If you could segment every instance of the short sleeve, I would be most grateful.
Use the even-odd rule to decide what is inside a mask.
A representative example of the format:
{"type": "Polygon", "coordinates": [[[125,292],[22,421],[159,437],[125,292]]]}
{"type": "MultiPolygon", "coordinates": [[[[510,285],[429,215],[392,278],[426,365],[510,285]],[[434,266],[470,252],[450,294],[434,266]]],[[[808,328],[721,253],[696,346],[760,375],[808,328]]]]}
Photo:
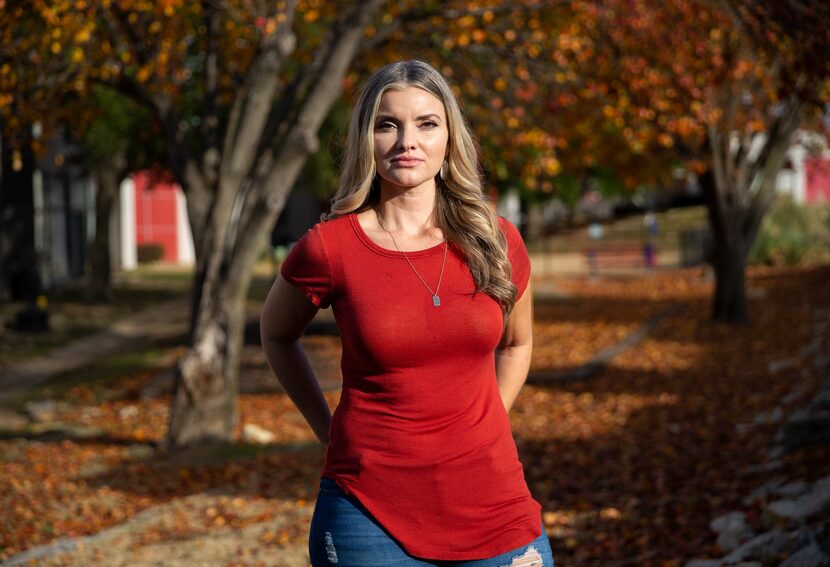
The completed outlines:
{"type": "Polygon", "coordinates": [[[503,217],[499,217],[499,226],[506,238],[508,249],[508,258],[511,264],[512,271],[511,277],[512,282],[517,286],[518,292],[517,300],[522,296],[529,283],[531,272],[531,268],[529,255],[524,242],[517,228],[509,221],[503,217]]]}
{"type": "Polygon", "coordinates": [[[280,271],[282,277],[303,292],[314,305],[323,308],[328,307],[331,301],[333,285],[328,254],[319,223],[307,231],[303,236],[292,248],[282,264],[280,271]]]}

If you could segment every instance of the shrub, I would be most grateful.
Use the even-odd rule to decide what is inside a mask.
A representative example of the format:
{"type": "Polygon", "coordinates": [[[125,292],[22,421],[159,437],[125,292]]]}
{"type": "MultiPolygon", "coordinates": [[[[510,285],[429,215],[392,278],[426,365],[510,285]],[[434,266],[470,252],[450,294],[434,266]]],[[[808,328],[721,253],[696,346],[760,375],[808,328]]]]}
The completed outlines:
{"type": "Polygon", "coordinates": [[[784,265],[794,265],[802,263],[814,263],[830,261],[830,207],[823,205],[798,205],[790,196],[781,196],[768,211],[748,258],[749,264],[784,265]]]}
{"type": "Polygon", "coordinates": [[[160,260],[164,257],[164,248],[162,244],[156,243],[145,243],[137,246],[137,261],[142,264],[156,262],[160,260]]]}

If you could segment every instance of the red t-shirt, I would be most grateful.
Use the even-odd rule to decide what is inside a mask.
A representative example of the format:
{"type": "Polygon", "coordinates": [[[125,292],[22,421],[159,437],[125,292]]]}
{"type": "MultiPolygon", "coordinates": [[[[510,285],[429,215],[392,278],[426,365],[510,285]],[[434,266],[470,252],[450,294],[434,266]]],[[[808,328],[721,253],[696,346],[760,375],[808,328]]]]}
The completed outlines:
{"type": "MultiPolygon", "coordinates": [[[[332,419],[324,475],[336,481],[345,493],[359,500],[412,556],[440,560],[475,560],[494,556],[530,543],[541,534],[540,505],[533,500],[526,485],[508,419],[497,388],[494,352],[502,337],[502,315],[498,303],[485,293],[474,294],[474,281],[460,253],[450,244],[436,308],[429,292],[400,252],[379,247],[363,230],[354,213],[313,226],[288,254],[280,273],[319,307],[331,306],[342,336],[342,397],[332,419]]],[[[513,225],[500,217],[499,224],[507,239],[513,280],[522,295],[530,276],[529,257],[520,235],[513,225]]],[[[444,244],[406,254],[422,278],[434,290],[440,274],[444,244]]]]}

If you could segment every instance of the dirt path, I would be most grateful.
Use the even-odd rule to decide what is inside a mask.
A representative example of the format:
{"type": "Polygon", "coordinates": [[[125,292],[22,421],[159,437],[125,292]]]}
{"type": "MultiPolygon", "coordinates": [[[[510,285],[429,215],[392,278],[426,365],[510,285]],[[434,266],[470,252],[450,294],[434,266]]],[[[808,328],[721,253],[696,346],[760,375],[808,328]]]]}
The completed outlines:
{"type": "Polygon", "coordinates": [[[58,374],[67,372],[128,349],[134,350],[143,343],[151,339],[158,340],[183,335],[187,329],[188,304],[186,299],[180,298],[165,302],[126,318],[113,322],[107,329],[83,338],[78,339],[45,354],[20,362],[0,372],[0,400],[19,391],[33,388],[47,381],[58,374]]]}
{"type": "Polygon", "coordinates": [[[238,498],[217,494],[202,493],[178,499],[146,510],[118,525],[91,536],[79,538],[64,538],[50,544],[34,548],[3,563],[3,567],[23,565],[87,567],[93,565],[112,567],[128,566],[133,567],[186,567],[228,565],[260,565],[290,567],[305,567],[308,563],[307,545],[290,542],[306,539],[296,532],[308,529],[312,512],[312,504],[300,507],[271,500],[241,504],[238,498]],[[214,511],[234,509],[240,513],[234,517],[234,526],[201,530],[193,529],[214,511]],[[270,517],[265,521],[256,521],[263,516],[270,517]]]}

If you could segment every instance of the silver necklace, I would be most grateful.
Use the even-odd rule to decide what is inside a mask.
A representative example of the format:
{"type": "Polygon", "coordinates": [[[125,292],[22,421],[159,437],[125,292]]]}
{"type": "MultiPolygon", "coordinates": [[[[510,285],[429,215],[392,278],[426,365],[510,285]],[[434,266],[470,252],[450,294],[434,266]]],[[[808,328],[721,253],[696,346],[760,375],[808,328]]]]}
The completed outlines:
{"type": "Polygon", "coordinates": [[[413,271],[424,286],[430,293],[432,297],[433,305],[438,308],[441,304],[438,293],[443,276],[448,247],[445,239],[444,244],[444,252],[441,269],[437,285],[434,292],[428,285],[418,272],[406,254],[399,247],[393,235],[385,226],[378,211],[375,210],[376,215],[379,224],[384,231],[390,236],[397,251],[402,254],[413,271]]]}

